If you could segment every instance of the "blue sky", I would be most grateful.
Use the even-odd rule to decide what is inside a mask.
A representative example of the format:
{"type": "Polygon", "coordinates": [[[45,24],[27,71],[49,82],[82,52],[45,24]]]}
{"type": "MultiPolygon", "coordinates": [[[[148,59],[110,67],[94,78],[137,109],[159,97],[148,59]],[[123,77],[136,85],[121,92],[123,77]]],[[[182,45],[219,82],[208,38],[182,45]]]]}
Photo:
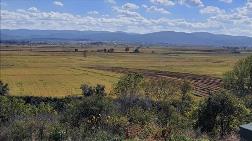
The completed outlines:
{"type": "Polygon", "coordinates": [[[161,31],[199,32],[207,32],[224,34],[237,35],[252,36],[252,0],[1,0],[1,28],[8,29],[36,29],[77,30],[91,30],[114,31],[120,31],[136,33],[145,33],[161,31]]]}

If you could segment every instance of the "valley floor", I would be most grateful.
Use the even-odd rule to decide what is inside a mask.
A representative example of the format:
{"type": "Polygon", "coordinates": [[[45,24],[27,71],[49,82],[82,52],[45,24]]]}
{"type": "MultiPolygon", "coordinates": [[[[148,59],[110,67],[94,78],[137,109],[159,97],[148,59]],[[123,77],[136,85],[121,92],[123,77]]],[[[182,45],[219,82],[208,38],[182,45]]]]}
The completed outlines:
{"type": "MultiPolygon", "coordinates": [[[[99,69],[94,69],[101,67],[116,67],[137,69],[154,70],[187,73],[202,75],[207,75],[213,77],[217,77],[221,78],[223,73],[231,69],[234,64],[240,59],[249,55],[249,53],[232,54],[230,53],[217,53],[193,50],[188,50],[180,51],[169,48],[140,48],[141,53],[128,53],[124,51],[124,48],[115,48],[115,53],[110,53],[96,52],[97,48],[89,48],[85,57],[83,53],[83,49],[79,49],[79,52],[69,51],[75,48],[68,48],[67,51],[62,51],[62,48],[58,48],[46,50],[35,48],[32,50],[1,50],[1,75],[0,79],[9,84],[11,95],[15,95],[22,96],[26,95],[33,96],[56,96],[58,97],[70,95],[81,95],[80,85],[84,82],[93,85],[100,83],[106,86],[106,91],[109,92],[122,73],[116,73],[116,72],[99,69]]],[[[130,52],[134,49],[131,48],[129,52],[130,52]]]]}

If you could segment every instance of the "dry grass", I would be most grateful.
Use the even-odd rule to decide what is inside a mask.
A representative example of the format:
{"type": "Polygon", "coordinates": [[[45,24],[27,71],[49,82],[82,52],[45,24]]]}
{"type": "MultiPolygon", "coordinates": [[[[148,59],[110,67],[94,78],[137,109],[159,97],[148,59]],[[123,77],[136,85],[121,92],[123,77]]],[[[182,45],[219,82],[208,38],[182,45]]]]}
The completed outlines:
{"type": "Polygon", "coordinates": [[[165,70],[181,72],[186,72],[198,74],[205,74],[213,76],[221,77],[221,75],[232,67],[237,60],[248,55],[246,54],[240,54],[236,55],[232,54],[217,54],[195,53],[190,52],[186,54],[176,53],[171,53],[171,50],[167,49],[156,49],[151,48],[147,49],[142,49],[143,53],[138,54],[128,53],[115,53],[111,54],[105,53],[88,53],[88,57],[83,57],[83,52],[35,52],[25,51],[21,52],[15,51],[1,51],[1,72],[0,79],[9,84],[11,91],[10,90],[11,95],[22,95],[45,96],[57,96],[76,95],[80,95],[81,92],[79,88],[81,83],[85,82],[94,85],[98,83],[104,84],[109,92],[112,88],[112,84],[116,82],[120,75],[115,73],[90,69],[86,68],[92,66],[121,67],[160,70],[165,70]],[[150,52],[154,50],[154,55],[150,52]]]}

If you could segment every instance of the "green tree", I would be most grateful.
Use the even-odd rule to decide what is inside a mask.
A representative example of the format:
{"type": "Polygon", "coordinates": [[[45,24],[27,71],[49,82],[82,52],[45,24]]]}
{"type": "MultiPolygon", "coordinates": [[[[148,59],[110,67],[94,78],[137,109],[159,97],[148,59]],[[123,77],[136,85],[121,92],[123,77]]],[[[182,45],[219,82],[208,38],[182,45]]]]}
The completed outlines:
{"type": "Polygon", "coordinates": [[[4,96],[8,94],[9,90],[8,84],[6,83],[5,85],[1,80],[0,83],[0,96],[4,96]]]}
{"type": "Polygon", "coordinates": [[[218,134],[223,137],[224,136],[230,134],[233,130],[234,132],[244,120],[249,111],[241,101],[233,95],[230,94],[224,91],[221,92],[213,95],[208,98],[205,102],[201,104],[199,109],[198,112],[197,122],[196,127],[201,129],[202,132],[210,133],[216,135],[218,134]]]}
{"type": "Polygon", "coordinates": [[[144,79],[143,75],[136,73],[130,73],[126,75],[125,75],[120,78],[118,82],[115,86],[115,93],[120,96],[123,97],[134,97],[138,96],[140,92],[143,85],[144,79]]]}
{"type": "Polygon", "coordinates": [[[230,71],[224,74],[224,87],[229,90],[230,90],[235,94],[240,97],[248,95],[252,95],[252,56],[250,56],[237,62],[232,71],[230,71]]]}

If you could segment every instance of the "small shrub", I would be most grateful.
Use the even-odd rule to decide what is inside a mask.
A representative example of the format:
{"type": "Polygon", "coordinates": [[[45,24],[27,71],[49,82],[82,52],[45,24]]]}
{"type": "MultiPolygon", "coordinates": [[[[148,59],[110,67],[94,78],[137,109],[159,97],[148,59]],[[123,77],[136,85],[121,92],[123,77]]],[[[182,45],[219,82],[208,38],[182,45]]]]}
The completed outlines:
{"type": "Polygon", "coordinates": [[[97,84],[96,87],[93,87],[86,84],[82,84],[80,88],[82,90],[82,94],[85,96],[91,96],[96,95],[101,96],[105,96],[105,86],[103,85],[97,84]]]}
{"type": "Polygon", "coordinates": [[[0,83],[0,96],[4,96],[8,95],[9,92],[9,88],[7,82],[5,85],[1,80],[0,83]]]}
{"type": "Polygon", "coordinates": [[[154,113],[150,112],[152,111],[143,110],[142,108],[138,107],[133,107],[129,109],[128,114],[129,122],[136,124],[144,125],[150,122],[155,119],[154,113]]]}

